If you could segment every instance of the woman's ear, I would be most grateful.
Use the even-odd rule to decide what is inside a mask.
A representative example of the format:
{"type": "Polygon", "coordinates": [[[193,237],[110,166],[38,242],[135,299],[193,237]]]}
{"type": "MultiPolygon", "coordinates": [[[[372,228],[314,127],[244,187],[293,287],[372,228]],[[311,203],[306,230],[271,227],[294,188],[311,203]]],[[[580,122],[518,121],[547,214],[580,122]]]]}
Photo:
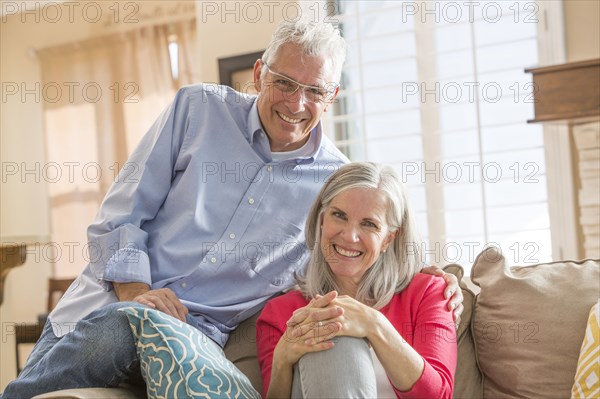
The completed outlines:
{"type": "Polygon", "coordinates": [[[382,246],[382,252],[385,252],[388,248],[393,242],[396,238],[399,233],[400,229],[396,229],[388,234],[382,246]]]}

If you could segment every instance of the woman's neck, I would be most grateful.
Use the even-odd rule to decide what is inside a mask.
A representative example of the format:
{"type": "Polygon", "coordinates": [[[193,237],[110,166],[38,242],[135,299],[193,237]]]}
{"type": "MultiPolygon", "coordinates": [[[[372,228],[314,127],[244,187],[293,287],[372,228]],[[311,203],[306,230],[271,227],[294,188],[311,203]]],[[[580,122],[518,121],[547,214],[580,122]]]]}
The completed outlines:
{"type": "Polygon", "coordinates": [[[340,279],[336,279],[336,285],[337,285],[339,289],[338,294],[341,295],[345,295],[349,296],[353,298],[356,298],[356,296],[358,288],[358,284],[353,281],[349,279],[338,278],[340,279]]]}

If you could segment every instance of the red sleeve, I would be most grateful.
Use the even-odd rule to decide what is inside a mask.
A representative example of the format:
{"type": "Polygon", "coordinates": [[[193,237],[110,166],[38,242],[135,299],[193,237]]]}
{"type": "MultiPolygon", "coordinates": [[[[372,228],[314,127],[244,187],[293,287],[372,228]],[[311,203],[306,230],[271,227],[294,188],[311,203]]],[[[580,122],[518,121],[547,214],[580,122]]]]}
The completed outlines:
{"type": "Polygon", "coordinates": [[[410,310],[413,315],[411,326],[412,331],[400,331],[409,343],[411,339],[404,334],[412,334],[412,342],[412,346],[422,357],[425,364],[423,373],[410,391],[402,392],[396,390],[397,398],[452,398],[454,378],[457,360],[456,328],[452,318],[452,314],[447,307],[448,300],[444,299],[443,292],[446,286],[443,279],[427,276],[418,276],[415,281],[417,290],[408,289],[410,297],[410,310]]]}
{"type": "Polygon", "coordinates": [[[294,291],[276,298],[268,302],[262,312],[257,321],[257,349],[258,359],[261,371],[263,386],[263,397],[265,397],[270,383],[273,353],[276,346],[279,340],[286,330],[286,323],[292,315],[295,309],[305,306],[307,303],[298,291],[294,291]]]}

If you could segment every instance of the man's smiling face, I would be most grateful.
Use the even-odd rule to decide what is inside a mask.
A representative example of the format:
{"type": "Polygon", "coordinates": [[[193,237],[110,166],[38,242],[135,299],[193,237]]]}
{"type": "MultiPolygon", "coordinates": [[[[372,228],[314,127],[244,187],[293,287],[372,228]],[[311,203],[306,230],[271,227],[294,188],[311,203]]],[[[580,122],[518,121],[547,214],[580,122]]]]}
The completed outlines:
{"type": "Polygon", "coordinates": [[[254,67],[254,76],[256,88],[259,92],[258,105],[259,116],[263,127],[269,138],[271,151],[276,152],[292,151],[299,148],[306,143],[310,133],[319,122],[321,117],[335,97],[326,102],[313,102],[308,99],[302,88],[292,95],[284,93],[272,84],[282,76],[306,85],[322,87],[330,86],[334,79],[332,63],[324,57],[312,57],[305,55],[299,46],[291,43],[287,43],[281,46],[274,61],[270,62],[269,69],[261,78],[263,62],[259,60],[254,67]]]}

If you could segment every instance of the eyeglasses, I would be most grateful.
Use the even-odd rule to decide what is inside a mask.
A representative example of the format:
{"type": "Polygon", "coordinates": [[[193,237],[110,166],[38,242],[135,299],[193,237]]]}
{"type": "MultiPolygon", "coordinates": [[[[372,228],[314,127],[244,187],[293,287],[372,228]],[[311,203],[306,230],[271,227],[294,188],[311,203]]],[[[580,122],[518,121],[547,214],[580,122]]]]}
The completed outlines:
{"type": "Polygon", "coordinates": [[[328,83],[323,87],[307,85],[296,81],[286,76],[273,71],[265,61],[261,60],[269,72],[277,78],[271,82],[271,85],[286,95],[292,96],[301,88],[304,95],[304,98],[313,103],[323,103],[332,101],[339,85],[336,83],[328,83]]]}

